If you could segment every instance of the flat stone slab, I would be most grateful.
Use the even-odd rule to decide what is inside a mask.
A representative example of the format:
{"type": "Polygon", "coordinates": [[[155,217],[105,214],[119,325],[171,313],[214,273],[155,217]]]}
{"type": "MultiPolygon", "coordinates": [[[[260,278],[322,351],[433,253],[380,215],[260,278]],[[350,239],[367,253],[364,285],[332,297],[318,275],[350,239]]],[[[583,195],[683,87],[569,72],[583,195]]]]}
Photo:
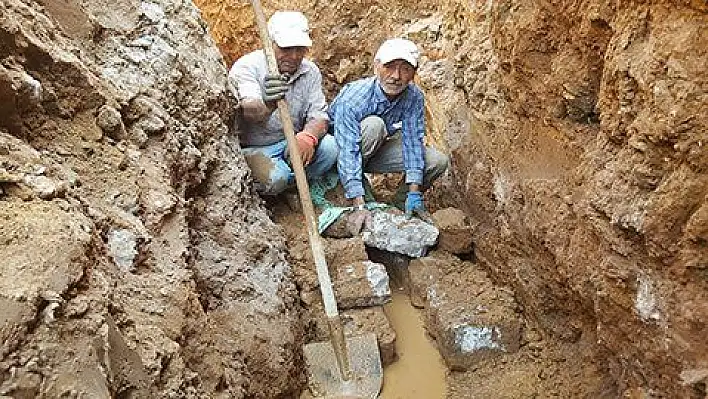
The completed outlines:
{"type": "Polygon", "coordinates": [[[398,215],[385,212],[373,212],[373,221],[371,231],[366,231],[362,233],[362,237],[366,245],[388,251],[403,254],[412,257],[420,257],[425,255],[430,247],[436,244],[439,233],[438,229],[434,226],[424,222],[416,217],[409,218],[404,215],[398,215]]]}
{"type": "Polygon", "coordinates": [[[337,267],[335,272],[332,277],[335,294],[339,309],[347,309],[357,307],[379,306],[391,301],[391,291],[389,287],[389,278],[385,268],[382,264],[376,263],[369,261],[358,261],[341,267],[337,267]]]}

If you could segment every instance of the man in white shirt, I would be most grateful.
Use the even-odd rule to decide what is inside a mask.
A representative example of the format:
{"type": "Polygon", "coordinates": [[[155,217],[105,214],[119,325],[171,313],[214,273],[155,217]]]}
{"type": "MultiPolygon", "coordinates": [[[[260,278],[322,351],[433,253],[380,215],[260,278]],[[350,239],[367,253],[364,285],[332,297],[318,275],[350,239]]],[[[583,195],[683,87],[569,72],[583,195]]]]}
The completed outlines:
{"type": "Polygon", "coordinates": [[[236,61],[230,71],[229,76],[237,89],[241,101],[242,119],[240,140],[246,159],[254,174],[257,192],[267,195],[276,195],[294,183],[294,174],[289,163],[287,145],[277,108],[277,101],[283,98],[287,101],[296,134],[296,140],[308,179],[319,177],[328,171],[336,161],[338,151],[334,138],[327,134],[329,119],[322,87],[322,78],[319,68],[311,61],[304,58],[312,44],[309,34],[308,21],[302,13],[291,11],[277,11],[268,21],[268,31],[273,44],[279,71],[276,75],[269,75],[264,50],[257,50],[245,55],[236,61]]]}

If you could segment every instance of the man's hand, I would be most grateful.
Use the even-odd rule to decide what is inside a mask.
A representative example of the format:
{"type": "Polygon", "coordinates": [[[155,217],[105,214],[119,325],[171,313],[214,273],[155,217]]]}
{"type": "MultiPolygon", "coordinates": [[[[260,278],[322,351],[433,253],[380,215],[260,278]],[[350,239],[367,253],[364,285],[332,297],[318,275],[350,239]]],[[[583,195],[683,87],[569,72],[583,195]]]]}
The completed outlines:
{"type": "Polygon", "coordinates": [[[298,148],[304,166],[311,164],[309,163],[314,159],[315,149],[318,143],[318,139],[315,135],[305,131],[301,131],[296,135],[296,139],[298,148]]]}
{"type": "Polygon", "coordinates": [[[367,209],[363,206],[359,206],[352,212],[347,216],[347,228],[352,235],[353,236],[357,236],[363,231],[367,230],[371,230],[373,221],[372,213],[367,209]]]}
{"type": "Polygon", "coordinates": [[[416,216],[425,222],[431,224],[433,223],[432,219],[426,209],[425,206],[422,193],[418,191],[409,191],[406,198],[405,205],[405,211],[406,215],[410,218],[416,216]]]}
{"type": "Polygon", "coordinates": [[[284,98],[289,88],[287,81],[287,77],[283,75],[277,74],[276,75],[270,74],[265,75],[265,91],[262,98],[266,104],[271,103],[284,98]]]}

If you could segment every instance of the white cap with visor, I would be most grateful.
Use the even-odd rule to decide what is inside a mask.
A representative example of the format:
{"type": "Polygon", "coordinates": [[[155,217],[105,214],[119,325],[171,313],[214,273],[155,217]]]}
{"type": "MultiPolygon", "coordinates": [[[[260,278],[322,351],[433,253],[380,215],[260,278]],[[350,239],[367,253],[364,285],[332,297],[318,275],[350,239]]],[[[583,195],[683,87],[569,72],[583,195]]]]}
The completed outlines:
{"type": "Polygon", "coordinates": [[[281,48],[301,46],[304,47],[312,47],[312,41],[309,35],[309,28],[307,19],[301,12],[293,11],[277,11],[271,17],[268,22],[268,29],[270,37],[281,48]]]}
{"type": "Polygon", "coordinates": [[[406,61],[411,64],[414,68],[418,68],[418,61],[420,53],[416,45],[412,41],[401,38],[393,38],[385,41],[379,48],[374,58],[374,60],[385,64],[397,59],[401,59],[406,61]]]}

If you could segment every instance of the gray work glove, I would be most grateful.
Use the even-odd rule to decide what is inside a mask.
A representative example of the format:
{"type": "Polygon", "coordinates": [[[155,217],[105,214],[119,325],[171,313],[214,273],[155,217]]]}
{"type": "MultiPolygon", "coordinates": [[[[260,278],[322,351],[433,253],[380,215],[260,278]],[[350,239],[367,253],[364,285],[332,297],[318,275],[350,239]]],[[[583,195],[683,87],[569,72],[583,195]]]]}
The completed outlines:
{"type": "Polygon", "coordinates": [[[278,74],[277,75],[267,74],[265,77],[265,91],[262,98],[265,103],[274,102],[278,100],[283,99],[289,88],[288,79],[286,76],[278,74]]]}

